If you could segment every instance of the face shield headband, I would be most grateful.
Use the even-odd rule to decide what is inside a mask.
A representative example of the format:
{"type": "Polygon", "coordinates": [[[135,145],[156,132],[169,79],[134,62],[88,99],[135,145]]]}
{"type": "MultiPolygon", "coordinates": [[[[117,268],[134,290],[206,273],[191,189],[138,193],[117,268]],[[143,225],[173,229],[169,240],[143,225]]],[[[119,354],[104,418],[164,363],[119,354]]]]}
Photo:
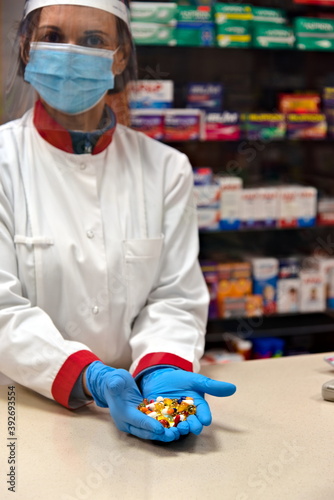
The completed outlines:
{"type": "Polygon", "coordinates": [[[56,5],[75,5],[87,7],[97,8],[103,10],[112,14],[124,21],[129,28],[130,22],[129,10],[123,0],[27,0],[25,5],[24,16],[25,17],[31,12],[37,9],[49,6],[56,5]]]}

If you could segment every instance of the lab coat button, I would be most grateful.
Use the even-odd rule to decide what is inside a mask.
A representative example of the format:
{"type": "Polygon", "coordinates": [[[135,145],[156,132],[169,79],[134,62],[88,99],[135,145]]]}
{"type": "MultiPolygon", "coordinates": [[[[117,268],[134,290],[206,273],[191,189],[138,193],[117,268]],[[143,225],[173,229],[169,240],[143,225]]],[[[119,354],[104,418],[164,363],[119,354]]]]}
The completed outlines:
{"type": "Polygon", "coordinates": [[[94,238],[94,232],[92,230],[88,230],[86,233],[87,237],[90,239],[94,238]]]}
{"type": "Polygon", "coordinates": [[[81,165],[80,163],[80,168],[81,170],[85,170],[86,168],[86,164],[82,163],[81,165]]]}
{"type": "Polygon", "coordinates": [[[94,306],[92,309],[93,314],[96,315],[99,313],[99,308],[98,306],[94,306]]]}

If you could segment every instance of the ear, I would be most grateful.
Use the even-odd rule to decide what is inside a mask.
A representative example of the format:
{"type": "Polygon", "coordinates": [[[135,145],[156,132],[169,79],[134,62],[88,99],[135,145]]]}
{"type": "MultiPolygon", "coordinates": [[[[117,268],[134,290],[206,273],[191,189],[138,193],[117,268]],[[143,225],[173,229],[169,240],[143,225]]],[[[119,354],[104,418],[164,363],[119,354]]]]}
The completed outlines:
{"type": "Polygon", "coordinates": [[[115,75],[121,75],[127,66],[130,57],[131,49],[130,44],[122,44],[114,56],[114,62],[113,60],[112,70],[115,75]]]}
{"type": "Polygon", "coordinates": [[[29,49],[30,51],[29,40],[28,41],[27,37],[21,37],[20,42],[20,58],[24,65],[25,67],[29,60],[29,49]]]}

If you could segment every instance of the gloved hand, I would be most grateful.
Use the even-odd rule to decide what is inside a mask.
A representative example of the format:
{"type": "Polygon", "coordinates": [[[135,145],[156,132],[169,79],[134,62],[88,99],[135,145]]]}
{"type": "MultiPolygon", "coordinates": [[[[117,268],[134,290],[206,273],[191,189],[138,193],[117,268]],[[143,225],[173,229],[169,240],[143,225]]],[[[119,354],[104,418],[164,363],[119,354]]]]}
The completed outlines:
{"type": "Polygon", "coordinates": [[[173,399],[188,396],[192,397],[197,408],[196,415],[191,415],[184,421],[178,424],[177,428],[182,436],[190,432],[198,435],[202,431],[203,427],[210,425],[212,418],[211,412],[208,404],[203,397],[205,393],[215,396],[221,397],[233,395],[236,390],[236,386],[232,384],[211,379],[199,374],[185,371],[180,369],[168,368],[159,368],[143,376],[139,384],[143,395],[147,400],[155,399],[159,396],[173,399]]]}
{"type": "Polygon", "coordinates": [[[88,366],[86,370],[86,385],[94,400],[97,405],[105,408],[109,407],[110,414],[116,425],[119,430],[132,434],[143,439],[157,440],[166,442],[175,440],[179,438],[180,434],[177,428],[166,429],[156,420],[142,413],[137,407],[142,402],[143,398],[135,381],[128,371],[121,369],[115,369],[107,366],[99,361],[95,361],[88,366]]]}

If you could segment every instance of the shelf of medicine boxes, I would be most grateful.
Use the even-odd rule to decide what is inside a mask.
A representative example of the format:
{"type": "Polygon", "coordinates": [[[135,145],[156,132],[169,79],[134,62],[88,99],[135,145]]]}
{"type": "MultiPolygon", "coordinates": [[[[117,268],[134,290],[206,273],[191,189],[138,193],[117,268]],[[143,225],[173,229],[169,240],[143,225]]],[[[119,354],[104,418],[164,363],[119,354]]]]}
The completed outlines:
{"type": "Polygon", "coordinates": [[[307,91],[321,91],[324,86],[334,86],[334,78],[332,68],[333,52],[272,49],[200,47],[137,45],[138,79],[167,80],[174,80],[174,108],[185,107],[185,86],[190,82],[221,82],[224,87],[223,106],[225,110],[243,112],[274,112],[277,108],[277,97],[280,92],[307,91]]]}
{"type": "Polygon", "coordinates": [[[248,339],[273,336],[282,337],[308,335],[330,333],[334,333],[334,310],[328,310],[323,312],[284,314],[273,314],[269,316],[251,317],[244,317],[229,319],[220,318],[208,320],[206,338],[206,343],[218,342],[223,340],[223,333],[233,333],[243,338],[248,339]]]}

